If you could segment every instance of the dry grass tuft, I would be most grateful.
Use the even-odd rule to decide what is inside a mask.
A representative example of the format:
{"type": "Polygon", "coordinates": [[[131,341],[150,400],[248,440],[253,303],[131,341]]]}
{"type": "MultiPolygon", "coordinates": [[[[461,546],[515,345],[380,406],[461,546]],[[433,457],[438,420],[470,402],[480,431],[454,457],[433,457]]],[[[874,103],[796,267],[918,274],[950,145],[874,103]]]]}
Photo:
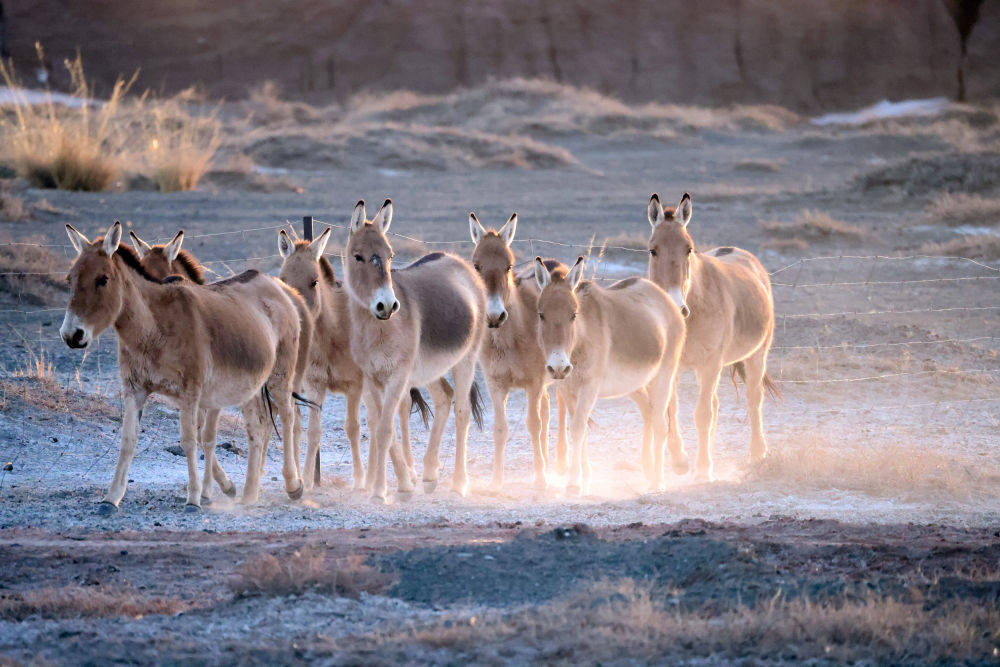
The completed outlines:
{"type": "Polygon", "coordinates": [[[744,160],[734,163],[732,170],[757,173],[778,173],[781,169],[781,160],[764,160],[752,159],[750,160],[744,160]]]}
{"type": "Polygon", "coordinates": [[[33,369],[32,355],[30,351],[19,376],[17,370],[10,372],[1,366],[0,393],[4,398],[3,412],[22,411],[36,416],[43,411],[61,414],[71,413],[79,418],[121,422],[121,407],[113,406],[104,398],[91,393],[65,387],[51,375],[53,368],[41,354],[33,357],[45,365],[43,369],[33,369]]]}
{"type": "Polygon", "coordinates": [[[37,187],[90,191],[101,191],[112,188],[128,171],[151,179],[162,192],[195,188],[219,145],[219,124],[214,112],[204,115],[194,115],[190,91],[162,101],[146,95],[130,97],[129,92],[136,78],[117,80],[107,101],[95,100],[93,87],[86,81],[80,56],[65,62],[72,84],[71,104],[58,103],[51,97],[40,103],[32,103],[10,66],[0,62],[0,76],[9,88],[20,92],[18,100],[0,121],[0,146],[19,174],[37,187]]]}
{"type": "Polygon", "coordinates": [[[932,201],[925,210],[928,224],[942,223],[952,226],[971,225],[1000,227],[1000,198],[961,193],[945,193],[932,201]]]}
{"type": "Polygon", "coordinates": [[[367,566],[363,557],[355,556],[338,563],[329,562],[324,551],[313,547],[305,547],[290,554],[279,556],[267,554],[249,559],[238,570],[230,585],[231,589],[239,596],[275,596],[298,595],[310,590],[314,590],[344,597],[358,598],[361,593],[378,594],[385,592],[395,582],[393,577],[367,566]]]}
{"type": "MultiPolygon", "coordinates": [[[[67,268],[67,262],[42,245],[0,245],[0,292],[9,295],[19,304],[30,305],[54,305],[64,303],[67,286],[64,273],[67,268]]],[[[19,238],[20,243],[45,243],[45,239],[40,237],[19,238]]],[[[0,236],[0,243],[11,242],[11,236],[0,236]]]]}
{"type": "Polygon", "coordinates": [[[921,254],[965,257],[982,260],[995,260],[1000,259],[1000,236],[989,234],[977,234],[964,236],[943,242],[928,243],[920,247],[918,251],[921,254]]]}
{"type": "Polygon", "coordinates": [[[86,587],[72,585],[60,587],[46,587],[26,592],[0,595],[0,618],[16,621],[21,621],[35,615],[50,619],[82,617],[105,617],[122,616],[138,618],[151,614],[175,615],[190,608],[190,604],[178,599],[162,597],[145,597],[127,589],[108,589],[101,587],[86,587]]]}
{"type": "Polygon", "coordinates": [[[762,222],[761,227],[768,234],[778,239],[790,239],[794,241],[818,241],[840,239],[857,241],[863,239],[868,235],[865,231],[852,224],[835,219],[825,213],[811,210],[803,210],[795,221],[788,223],[773,221],[762,222]]]}
{"type": "Polygon", "coordinates": [[[31,207],[4,182],[0,181],[0,220],[12,222],[21,222],[31,219],[32,215],[31,207]]]}
{"type": "Polygon", "coordinates": [[[492,661],[496,656],[531,655],[536,662],[616,662],[626,655],[630,661],[678,662],[699,658],[711,662],[739,660],[849,662],[909,662],[916,656],[925,662],[982,661],[992,656],[1000,615],[998,609],[953,599],[945,612],[925,610],[922,605],[872,597],[867,599],[847,598],[819,601],[777,597],[753,607],[745,606],[715,614],[708,609],[690,611],[668,606],[646,585],[628,579],[615,582],[600,582],[562,600],[514,612],[486,611],[480,615],[443,619],[430,626],[377,637],[383,648],[421,645],[430,649],[448,649],[448,657],[458,662],[492,661]]]}

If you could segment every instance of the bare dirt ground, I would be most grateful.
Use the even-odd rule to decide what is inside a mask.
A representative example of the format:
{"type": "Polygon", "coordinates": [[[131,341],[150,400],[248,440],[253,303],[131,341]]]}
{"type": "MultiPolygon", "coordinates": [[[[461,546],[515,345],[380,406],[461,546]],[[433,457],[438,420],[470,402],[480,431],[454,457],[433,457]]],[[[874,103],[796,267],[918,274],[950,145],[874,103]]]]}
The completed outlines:
{"type": "MultiPolygon", "coordinates": [[[[129,487],[118,514],[102,519],[93,514],[115,467],[120,412],[114,333],[106,332],[85,357],[57,340],[66,296],[55,276],[13,276],[22,246],[3,246],[0,424],[0,472],[0,657],[54,661],[347,662],[610,662],[634,660],[970,660],[995,660],[1000,512],[1000,308],[997,239],[1000,232],[1000,126],[992,109],[954,109],[932,118],[824,128],[774,110],[734,116],[708,110],[623,112],[561,92],[531,90],[481,110],[474,95],[430,101],[405,98],[342,110],[272,107],[267,120],[231,123],[223,154],[250,154],[259,168],[216,172],[194,193],[73,193],[12,187],[31,213],[27,221],[0,222],[0,242],[54,244],[42,272],[62,272],[69,263],[63,221],[95,237],[118,217],[145,239],[164,241],[184,227],[187,247],[222,277],[249,266],[277,269],[276,227],[307,214],[343,226],[356,199],[394,198],[393,231],[424,242],[397,237],[400,264],[430,248],[468,254],[466,214],[497,225],[517,210],[519,257],[589,255],[596,280],[644,272],[645,206],[651,191],[671,203],[689,190],[696,204],[691,230],[700,246],[739,245],[757,253],[772,272],[778,324],[770,368],[785,397],[764,407],[770,458],[751,468],[743,391],[723,380],[714,483],[672,476],[665,491],[648,492],[638,465],[640,418],[628,400],[600,402],[591,431],[595,483],[584,498],[565,499],[558,474],[547,491],[533,490],[522,394],[511,398],[506,487],[487,488],[493,453],[490,426],[469,436],[473,491],[466,499],[441,491],[379,508],[352,492],[341,398],[330,398],[324,417],[324,485],[295,503],[280,490],[280,445],[271,448],[259,505],[243,508],[218,494],[199,516],[181,513],[187,469],[176,454],[177,414],[164,403],[146,411],[129,487]],[[393,583],[347,592],[308,573],[295,586],[247,593],[235,579],[262,553],[292,564],[305,549],[324,571],[345,559],[390,577],[393,583]],[[583,625],[597,630],[575,644],[583,625]]],[[[243,479],[245,438],[234,415],[222,427],[220,461],[238,485],[243,479]]],[[[693,377],[681,383],[682,433],[693,456],[693,377]]],[[[442,453],[446,489],[454,450],[449,430],[442,453]]],[[[414,419],[412,430],[418,458],[428,433],[414,419]]]]}

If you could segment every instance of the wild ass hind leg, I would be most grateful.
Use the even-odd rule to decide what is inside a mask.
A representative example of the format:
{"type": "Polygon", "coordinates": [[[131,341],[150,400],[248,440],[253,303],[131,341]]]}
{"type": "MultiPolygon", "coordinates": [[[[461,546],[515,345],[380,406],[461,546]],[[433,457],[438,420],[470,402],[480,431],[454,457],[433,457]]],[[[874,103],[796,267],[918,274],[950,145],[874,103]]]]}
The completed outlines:
{"type": "Polygon", "coordinates": [[[648,482],[653,485],[654,479],[654,459],[652,443],[652,411],[649,394],[645,387],[630,394],[629,398],[635,403],[639,410],[643,421],[643,427],[641,457],[641,466],[648,482]]]}
{"type": "Polygon", "coordinates": [[[699,442],[696,470],[697,479],[701,481],[711,481],[713,476],[712,441],[716,411],[717,390],[722,370],[722,363],[715,363],[698,368],[697,372],[699,387],[699,396],[695,412],[695,419],[698,432],[699,442]]]}
{"type": "MultiPolygon", "coordinates": [[[[307,449],[305,463],[302,475],[304,490],[309,491],[315,486],[319,486],[320,472],[318,468],[320,461],[319,455],[322,435],[322,411],[325,400],[325,390],[317,391],[315,387],[306,386],[306,394],[314,404],[309,405],[309,415],[306,433],[307,449]]],[[[297,433],[301,428],[301,421],[299,409],[295,406],[296,426],[297,433]]],[[[295,462],[298,463],[298,455],[295,462]]]]}
{"type": "Polygon", "coordinates": [[[148,397],[144,391],[126,390],[123,397],[124,401],[124,407],[119,456],[112,482],[107,493],[98,507],[97,514],[104,516],[111,515],[117,511],[120,502],[124,495],[128,479],[128,472],[136,451],[141,413],[148,397]]]}
{"type": "Polygon", "coordinates": [[[506,405],[510,390],[504,385],[489,380],[488,385],[493,411],[493,428],[494,452],[493,473],[491,483],[491,488],[499,490],[503,485],[504,478],[505,450],[509,432],[508,424],[506,416],[506,405]]]}
{"type": "Polygon", "coordinates": [[[361,387],[349,389],[345,394],[346,400],[346,413],[344,426],[351,448],[353,469],[354,491],[363,490],[365,482],[365,471],[361,455],[360,442],[360,421],[361,387]]]}
{"type": "Polygon", "coordinates": [[[440,471],[440,462],[439,458],[440,444],[451,412],[454,395],[454,391],[450,384],[442,377],[438,382],[432,383],[427,387],[431,396],[434,414],[428,444],[423,461],[423,473],[422,477],[424,492],[429,495],[434,492],[438,483],[440,471]]]}
{"type": "Polygon", "coordinates": [[[527,412],[526,421],[529,434],[533,447],[535,480],[534,484],[536,489],[544,490],[548,487],[546,454],[547,442],[547,428],[543,426],[548,416],[547,412],[548,402],[544,386],[530,386],[526,388],[527,412]]]}
{"type": "MultiPolygon", "coordinates": [[[[201,504],[201,481],[198,474],[198,422],[200,412],[197,399],[191,399],[182,405],[180,413],[180,443],[186,458],[189,476],[185,512],[196,512],[200,510],[201,504]]],[[[206,458],[206,466],[210,466],[210,461],[206,458]]]]}
{"type": "Polygon", "coordinates": [[[680,430],[679,416],[678,385],[678,375],[675,375],[674,383],[667,406],[668,432],[667,437],[667,446],[670,451],[673,471],[678,475],[686,475],[690,469],[689,459],[684,449],[683,440],[680,430]]]}
{"type": "Polygon", "coordinates": [[[767,456],[767,445],[763,429],[763,420],[762,409],[764,394],[764,376],[766,372],[766,360],[770,345],[766,345],[744,361],[746,377],[747,405],[751,429],[750,457],[752,462],[759,462],[767,456]]]}
{"type": "Polygon", "coordinates": [[[570,412],[570,435],[571,455],[566,492],[567,496],[579,496],[585,492],[582,479],[589,417],[597,398],[598,386],[583,386],[576,397],[575,404],[570,412]]]}
{"type": "Polygon", "coordinates": [[[452,491],[463,497],[467,495],[469,488],[469,483],[467,465],[467,443],[471,414],[471,405],[470,392],[475,379],[474,375],[478,352],[477,345],[468,355],[452,368],[455,396],[454,404],[456,437],[455,469],[452,482],[452,491]]]}
{"type": "Polygon", "coordinates": [[[219,463],[216,454],[217,431],[220,409],[204,410],[202,416],[203,421],[200,432],[199,438],[205,459],[205,470],[202,488],[202,503],[209,503],[212,477],[226,496],[234,497],[236,492],[235,486],[219,463]]]}
{"type": "Polygon", "coordinates": [[[410,482],[415,485],[416,481],[415,463],[412,451],[412,444],[410,432],[410,420],[413,409],[413,402],[410,396],[407,394],[401,399],[398,411],[398,415],[400,431],[400,450],[410,473],[410,482]]]}

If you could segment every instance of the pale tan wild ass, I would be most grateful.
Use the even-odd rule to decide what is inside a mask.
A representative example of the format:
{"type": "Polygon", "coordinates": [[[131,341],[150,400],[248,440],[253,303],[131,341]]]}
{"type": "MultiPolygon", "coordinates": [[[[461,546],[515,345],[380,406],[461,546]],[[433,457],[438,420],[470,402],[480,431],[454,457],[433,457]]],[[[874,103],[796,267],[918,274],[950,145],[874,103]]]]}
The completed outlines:
{"type": "MultiPolygon", "coordinates": [[[[483,228],[473,211],[469,216],[470,234],[475,246],[472,258],[473,265],[484,281],[487,293],[486,318],[488,330],[479,357],[486,378],[494,412],[493,432],[495,449],[492,484],[496,488],[502,487],[504,476],[504,454],[509,431],[506,416],[507,397],[512,389],[521,388],[526,392],[526,424],[533,447],[535,486],[543,490],[547,486],[548,446],[548,427],[550,419],[550,401],[546,387],[552,381],[545,369],[545,359],[536,334],[538,287],[534,280],[522,280],[513,274],[514,256],[510,246],[515,236],[518,218],[515,212],[499,230],[483,228]]],[[[546,265],[549,270],[565,266],[551,259],[546,265]]]]}
{"type": "MultiPolygon", "coordinates": [[[[212,410],[234,405],[243,406],[249,430],[255,425],[250,444],[250,457],[243,501],[256,501],[259,472],[259,459],[269,424],[264,421],[263,395],[270,393],[281,418],[286,442],[293,442],[292,393],[300,336],[299,312],[288,291],[278,281],[253,270],[214,285],[200,286],[177,280],[158,281],[144,270],[132,247],[121,244],[122,228],[117,220],[103,237],[92,242],[69,224],[66,232],[78,254],[69,272],[70,298],[60,333],[70,348],[84,348],[103,330],[114,325],[119,341],[119,359],[124,407],[120,453],[114,478],[99,510],[105,514],[115,511],[125,491],[129,468],[136,449],[141,411],[151,393],[161,394],[179,404],[181,441],[188,465],[187,509],[200,508],[202,484],[197,475],[198,419],[200,410],[212,410]]],[[[302,495],[302,484],[292,457],[292,447],[286,447],[284,472],[286,490],[292,498],[302,495]]],[[[215,450],[205,450],[206,468],[210,468],[215,450]]]]}
{"type": "MultiPolygon", "coordinates": [[[[584,259],[581,255],[568,273],[561,269],[550,272],[539,257],[534,262],[535,277],[541,290],[538,300],[537,336],[545,357],[545,369],[553,379],[560,381],[558,389],[569,406],[571,457],[566,493],[577,496],[589,485],[590,467],[586,441],[588,421],[597,398],[629,396],[641,405],[649,405],[643,410],[644,430],[649,429],[652,437],[643,437],[642,467],[655,490],[662,484],[663,450],[667,430],[666,411],[671,397],[685,334],[684,322],[677,307],[659,287],[644,278],[628,278],[604,288],[593,282],[583,280],[584,259]]],[[[684,457],[683,450],[671,449],[675,467],[684,457]]]]}
{"type": "MultiPolygon", "coordinates": [[[[759,460],[766,456],[767,447],[762,424],[762,403],[765,389],[778,395],[777,387],[766,373],[767,356],[773,339],[774,323],[773,300],[768,272],[753,254],[739,248],[722,247],[699,253],[687,229],[692,215],[691,196],[686,192],[675,209],[664,209],[655,192],[649,201],[647,214],[652,230],[649,242],[649,278],[668,293],[684,314],[688,333],[681,359],[682,366],[695,369],[700,389],[695,415],[699,441],[696,469],[699,478],[712,479],[712,447],[719,406],[717,390],[722,369],[730,363],[745,380],[751,428],[750,459],[759,460]]],[[[675,393],[669,406],[671,449],[683,447],[677,419],[677,398],[675,393]]]]}
{"type": "MultiPolygon", "coordinates": [[[[486,295],[481,279],[463,259],[447,253],[431,253],[398,272],[391,271],[393,251],[386,235],[392,221],[393,206],[388,198],[372,220],[367,220],[364,201],[358,201],[353,213],[344,257],[345,285],[350,297],[351,353],[365,375],[366,402],[372,431],[367,482],[375,502],[386,502],[386,457],[391,451],[401,494],[413,491],[404,459],[394,445],[393,420],[402,398],[411,386],[430,386],[437,413],[441,413],[436,381],[451,370],[454,383],[456,435],[456,460],[452,489],[463,496],[469,487],[466,457],[466,446],[472,405],[470,400],[476,362],[483,336],[486,295]]],[[[424,459],[423,476],[425,492],[432,492],[438,483],[441,429],[436,422],[424,459]]]]}
{"type": "MultiPolygon", "coordinates": [[[[363,393],[364,375],[351,355],[350,344],[349,298],[342,284],[335,277],[333,268],[324,253],[332,232],[331,226],[313,240],[293,240],[283,229],[278,234],[278,248],[283,260],[278,276],[301,294],[312,315],[315,324],[309,362],[304,377],[304,393],[311,400],[307,436],[308,445],[304,475],[306,489],[310,489],[312,480],[319,484],[320,443],[322,434],[321,414],[327,391],[344,394],[346,401],[345,430],[351,447],[355,490],[365,489],[365,472],[360,449],[360,406],[363,393]]],[[[412,472],[414,465],[409,444],[408,420],[413,404],[424,405],[418,390],[411,389],[409,396],[400,401],[399,415],[404,452],[412,472]]],[[[443,378],[439,383],[448,403],[451,398],[451,387],[443,378]]],[[[450,410],[446,405],[444,410],[435,413],[434,419],[447,421],[450,410]]],[[[410,477],[415,482],[415,472],[410,477]]]]}

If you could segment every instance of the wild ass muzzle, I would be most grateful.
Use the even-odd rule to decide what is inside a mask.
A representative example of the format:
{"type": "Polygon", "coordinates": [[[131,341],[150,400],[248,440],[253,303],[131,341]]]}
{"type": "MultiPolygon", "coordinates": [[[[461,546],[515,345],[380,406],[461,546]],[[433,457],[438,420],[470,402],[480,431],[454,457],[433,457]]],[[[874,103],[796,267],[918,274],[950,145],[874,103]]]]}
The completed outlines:
{"type": "MultiPolygon", "coordinates": [[[[470,235],[475,246],[472,257],[474,268],[484,281],[487,296],[486,317],[487,331],[479,356],[492,402],[494,415],[493,433],[495,450],[492,483],[495,488],[502,488],[504,477],[504,457],[509,431],[506,415],[506,403],[511,389],[524,389],[526,393],[526,424],[533,448],[535,481],[536,488],[547,488],[548,446],[548,428],[550,417],[550,401],[546,387],[552,381],[545,370],[545,360],[536,334],[537,306],[539,291],[535,280],[521,280],[513,273],[514,255],[510,246],[514,239],[519,218],[515,212],[500,229],[484,229],[473,211],[469,216],[470,235]]],[[[552,261],[548,269],[567,268],[560,263],[552,261]]]]}
{"type": "MultiPolygon", "coordinates": [[[[60,333],[70,348],[84,348],[102,331],[113,325],[118,336],[120,369],[124,409],[120,453],[113,480],[99,510],[106,514],[115,511],[125,492],[129,469],[136,450],[140,414],[149,396],[155,393],[170,399],[180,407],[180,440],[189,467],[187,509],[198,510],[202,491],[197,466],[199,412],[242,405],[251,432],[250,457],[243,501],[248,503],[256,501],[263,439],[270,425],[263,422],[262,391],[271,395],[281,418],[286,443],[293,443],[292,392],[300,336],[299,313],[288,291],[277,281],[254,270],[212,285],[199,286],[180,280],[158,280],[145,271],[132,247],[121,244],[122,226],[117,220],[103,237],[92,242],[69,224],[66,232],[78,254],[69,272],[70,298],[60,333]]],[[[291,447],[285,446],[285,489],[293,499],[302,495],[302,485],[291,447]]],[[[205,451],[207,465],[215,453],[205,451]]]]}
{"type": "MultiPolygon", "coordinates": [[[[470,399],[476,362],[485,327],[486,294],[481,279],[463,259],[447,253],[432,253],[393,273],[391,266],[393,251],[386,235],[392,221],[393,205],[388,198],[373,219],[367,220],[364,201],[359,201],[353,211],[344,259],[345,285],[350,299],[351,353],[365,376],[366,403],[372,431],[367,484],[375,502],[386,502],[386,455],[392,452],[401,494],[411,492],[405,461],[394,445],[393,419],[409,387],[429,385],[433,390],[439,378],[452,371],[455,395],[456,459],[452,490],[464,496],[469,488],[466,447],[472,403],[470,399]]],[[[425,493],[435,490],[439,474],[439,450],[443,427],[438,432],[433,429],[424,459],[423,478],[425,493]]]]}
{"type": "MultiPolygon", "coordinates": [[[[583,279],[584,261],[582,255],[568,272],[558,269],[550,273],[539,257],[535,259],[534,272],[540,291],[537,307],[537,337],[544,356],[544,368],[552,379],[559,381],[558,389],[569,407],[571,455],[567,494],[578,495],[589,486],[591,473],[587,443],[587,431],[590,414],[597,399],[626,396],[649,408],[643,410],[644,430],[651,428],[652,438],[643,437],[642,466],[653,488],[659,490],[662,480],[667,406],[671,398],[685,333],[683,320],[677,307],[659,287],[644,278],[629,278],[605,287],[583,279]]],[[[683,451],[671,450],[675,468],[685,459],[683,451]]]]}
{"type": "MultiPolygon", "coordinates": [[[[712,447],[719,406],[717,389],[723,367],[732,364],[745,375],[751,431],[750,455],[753,462],[763,459],[768,451],[763,430],[762,403],[765,389],[777,394],[777,387],[766,373],[766,363],[774,333],[774,307],[769,274],[757,258],[746,250],[724,246],[704,252],[697,251],[688,229],[692,214],[691,196],[685,192],[676,208],[664,208],[655,192],[649,200],[647,214],[652,230],[649,240],[649,278],[667,292],[685,315],[688,334],[681,358],[682,367],[694,369],[699,385],[699,396],[695,412],[699,441],[696,469],[699,478],[710,480],[713,472],[712,447]]],[[[677,417],[677,398],[675,394],[669,406],[671,448],[683,448],[677,417]]]]}

